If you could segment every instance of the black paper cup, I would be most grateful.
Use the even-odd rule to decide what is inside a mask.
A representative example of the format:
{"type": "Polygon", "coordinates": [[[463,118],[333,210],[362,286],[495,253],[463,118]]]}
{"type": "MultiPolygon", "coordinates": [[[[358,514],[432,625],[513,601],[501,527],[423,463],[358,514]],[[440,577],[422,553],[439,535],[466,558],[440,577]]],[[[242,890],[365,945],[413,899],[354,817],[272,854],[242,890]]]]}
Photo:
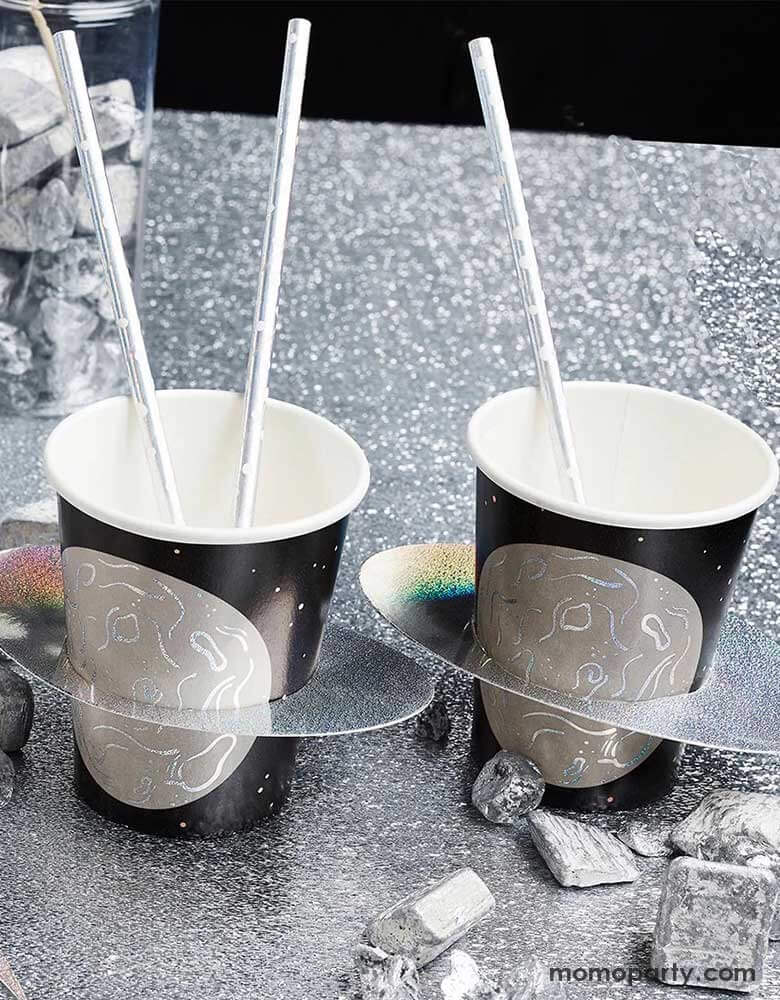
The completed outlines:
{"type": "MultiPolygon", "coordinates": [[[[101,401],[66,418],[49,437],[45,457],[48,477],[58,493],[69,661],[75,669],[97,687],[129,699],[188,709],[221,709],[263,704],[302,688],[315,669],[350,513],[364,497],[369,481],[368,464],[359,446],[334,424],[298,406],[271,400],[267,405],[256,523],[247,529],[230,527],[242,423],[242,396],[227,391],[181,390],[157,393],[185,515],[185,527],[161,522],[132,402],[123,397],[101,401]]],[[[152,725],[73,702],[76,786],[83,799],[105,816],[147,831],[170,835],[222,833],[244,828],[278,809],[287,796],[294,768],[297,739],[210,734],[152,725]]]]}
{"type": "MultiPolygon", "coordinates": [[[[469,425],[469,446],[477,467],[475,632],[483,648],[513,672],[548,687],[588,697],[640,700],[685,692],[700,685],[710,664],[757,508],[775,491],[778,465],[769,447],[748,427],[708,405],[656,388],[614,383],[584,382],[565,386],[588,505],[562,498],[541,399],[535,388],[525,388],[494,398],[477,410],[469,425]]],[[[671,789],[682,747],[674,743],[596,723],[478,682],[473,736],[482,757],[502,748],[514,749],[535,760],[545,774],[548,804],[587,809],[629,808],[659,798],[671,789]]]]}

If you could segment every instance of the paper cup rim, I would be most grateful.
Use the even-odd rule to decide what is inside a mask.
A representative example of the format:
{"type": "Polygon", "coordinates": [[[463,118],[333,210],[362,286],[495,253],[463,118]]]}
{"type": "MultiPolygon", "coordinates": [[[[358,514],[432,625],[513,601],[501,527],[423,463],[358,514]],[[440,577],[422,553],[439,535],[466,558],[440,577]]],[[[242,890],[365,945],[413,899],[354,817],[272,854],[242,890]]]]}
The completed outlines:
{"type": "MultiPolygon", "coordinates": [[[[339,501],[304,517],[244,528],[234,527],[217,528],[174,524],[140,517],[94,502],[84,493],[70,484],[67,469],[58,454],[58,444],[61,437],[79,423],[92,419],[98,412],[129,402],[127,396],[114,396],[86,406],[61,420],[48,437],[44,451],[44,463],[48,480],[59,496],[84,513],[101,522],[134,534],[164,541],[214,545],[247,544],[277,541],[309,534],[336,523],[348,515],[360,504],[368,489],[370,478],[370,467],[363,450],[349,434],[330,420],[305,408],[289,402],[269,398],[266,404],[269,409],[304,414],[304,419],[325,427],[351,451],[356,460],[357,468],[354,485],[339,501]]],[[[206,389],[167,389],[156,392],[159,397],[217,395],[235,397],[240,395],[230,390],[206,389]]]]}
{"type": "Polygon", "coordinates": [[[543,509],[584,521],[629,528],[664,529],[677,529],[706,526],[730,521],[757,510],[774,492],[778,483],[778,464],[772,449],[756,432],[734,417],[704,402],[668,390],[638,384],[602,381],[577,380],[566,382],[564,386],[611,392],[629,390],[674,399],[676,404],[707,411],[722,422],[734,426],[751,439],[766,459],[766,475],[760,487],[734,503],[709,509],[675,514],[656,514],[632,511],[620,511],[579,503],[533,487],[518,478],[506,474],[496,463],[486,459],[479,444],[479,438],[483,423],[495,408],[511,396],[539,392],[536,386],[521,387],[495,396],[483,403],[473,414],[468,424],[467,439],[469,450],[477,467],[495,483],[506,491],[543,509]]]}

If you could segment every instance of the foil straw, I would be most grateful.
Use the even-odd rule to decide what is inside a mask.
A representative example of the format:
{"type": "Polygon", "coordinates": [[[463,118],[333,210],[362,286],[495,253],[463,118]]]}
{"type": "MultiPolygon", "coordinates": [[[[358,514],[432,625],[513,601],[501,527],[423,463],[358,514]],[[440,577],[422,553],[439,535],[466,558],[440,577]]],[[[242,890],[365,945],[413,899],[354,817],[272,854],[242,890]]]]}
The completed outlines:
{"type": "Polygon", "coordinates": [[[276,125],[275,144],[265,222],[265,228],[244,403],[241,453],[237,481],[235,504],[235,526],[247,528],[253,521],[258,484],[264,429],[264,419],[277,314],[279,292],[294,168],[311,24],[304,18],[289,21],[276,125]]]}
{"type": "Polygon", "coordinates": [[[81,168],[111,296],[116,324],[138,417],[161,516],[182,525],[184,520],[170,456],[157,403],[154,384],[146,353],[142,330],[101,151],[75,34],[70,30],[54,34],[54,45],[64,86],[81,168]]]}
{"type": "Polygon", "coordinates": [[[552,434],[553,447],[561,486],[573,500],[584,503],[585,499],[563,387],[537,260],[532,238],[492,45],[488,37],[471,40],[469,47],[486,128],[489,139],[517,277],[519,284],[541,391],[552,434]]]}

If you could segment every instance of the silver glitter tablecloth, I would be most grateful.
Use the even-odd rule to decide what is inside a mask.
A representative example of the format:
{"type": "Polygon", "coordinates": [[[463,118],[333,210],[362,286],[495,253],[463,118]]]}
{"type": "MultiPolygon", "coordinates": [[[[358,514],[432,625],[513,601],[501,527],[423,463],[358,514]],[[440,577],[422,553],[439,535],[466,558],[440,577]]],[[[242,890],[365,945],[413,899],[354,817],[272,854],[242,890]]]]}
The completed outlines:
{"type": "MultiPolygon", "coordinates": [[[[664,861],[642,861],[642,877],[633,885],[580,890],[558,888],[525,836],[488,825],[468,805],[470,687],[452,674],[442,681],[457,714],[454,734],[443,749],[419,742],[410,724],[378,734],[305,743],[291,801],[283,813],[249,835],[208,842],[165,842],[109,825],[76,800],[73,791],[68,704],[39,688],[34,735],[17,763],[17,793],[0,817],[0,944],[32,1000],[91,997],[95,1000],[273,1000],[354,996],[350,950],[369,915],[408,891],[465,863],[475,867],[496,895],[497,910],[462,942],[477,960],[498,974],[531,952],[554,966],[646,965],[664,861]]],[[[303,123],[272,383],[273,395],[313,408],[342,425],[364,445],[374,472],[370,495],[353,517],[333,611],[336,621],[404,645],[369,609],[356,584],[359,563],[379,548],[406,542],[469,539],[472,535],[473,475],[463,439],[467,417],[489,395],[533,380],[484,134],[479,130],[322,123],[303,123]]],[[[730,239],[762,240],[764,253],[779,256],[772,224],[780,166],[778,153],[624,147],[600,138],[515,136],[565,377],[616,379],[658,384],[722,406],[777,444],[776,420],[704,346],[686,275],[705,260],[692,244],[692,229],[710,225],[730,239]]],[[[146,325],[152,364],[160,386],[243,387],[273,124],[244,117],[158,113],[147,228],[146,325]]],[[[675,794],[648,812],[663,817],[681,816],[715,785],[779,791],[777,762],[690,749],[675,794]]],[[[739,585],[736,608],[767,629],[776,631],[780,593],[775,502],[761,513],[739,585]]],[[[0,423],[1,501],[32,500],[42,492],[41,445],[52,423],[5,419],[0,423]]],[[[443,957],[422,973],[423,997],[435,998],[449,962],[443,957]]],[[[780,947],[773,946],[764,997],[780,997],[780,947]]],[[[625,996],[627,987],[570,986],[572,997],[625,996]]],[[[671,995],[668,987],[644,983],[635,988],[650,1000],[671,995]]]]}

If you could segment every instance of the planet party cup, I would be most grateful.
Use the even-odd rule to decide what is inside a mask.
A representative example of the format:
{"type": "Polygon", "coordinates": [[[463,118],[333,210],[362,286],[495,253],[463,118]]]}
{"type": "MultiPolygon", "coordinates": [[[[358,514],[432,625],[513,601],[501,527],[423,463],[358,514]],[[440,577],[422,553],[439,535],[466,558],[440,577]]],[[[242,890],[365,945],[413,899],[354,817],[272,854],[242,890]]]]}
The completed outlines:
{"type": "MultiPolygon", "coordinates": [[[[468,429],[469,446],[477,467],[476,518],[476,636],[486,651],[514,673],[546,686],[588,698],[642,700],[685,692],[699,685],[707,673],[757,509],[775,490],[779,469],[770,448],[748,427],[708,405],[653,387],[584,381],[565,386],[588,505],[562,498],[543,406],[536,388],[523,388],[492,399],[475,412],[468,429]]],[[[629,808],[665,795],[673,785],[681,745],[585,720],[480,682],[476,685],[475,742],[484,756],[501,747],[516,750],[537,761],[547,781],[547,803],[586,809],[629,808]]]]}
{"type": "MultiPolygon", "coordinates": [[[[125,397],[100,401],[66,418],[51,434],[44,453],[48,476],[58,494],[67,630],[66,651],[72,667],[99,689],[129,699],[184,709],[224,709],[262,704],[300,689],[314,672],[350,514],[368,490],[369,468],[360,446],[334,424],[298,406],[268,401],[256,519],[252,528],[230,527],[242,422],[242,397],[229,391],[183,390],[157,393],[187,524],[175,525],[161,521],[133,404],[125,397]]],[[[144,830],[168,835],[220,833],[244,828],[278,809],[288,795],[298,740],[291,738],[259,738],[161,727],[74,702],[75,769],[77,790],[101,814],[144,830]]]]}

